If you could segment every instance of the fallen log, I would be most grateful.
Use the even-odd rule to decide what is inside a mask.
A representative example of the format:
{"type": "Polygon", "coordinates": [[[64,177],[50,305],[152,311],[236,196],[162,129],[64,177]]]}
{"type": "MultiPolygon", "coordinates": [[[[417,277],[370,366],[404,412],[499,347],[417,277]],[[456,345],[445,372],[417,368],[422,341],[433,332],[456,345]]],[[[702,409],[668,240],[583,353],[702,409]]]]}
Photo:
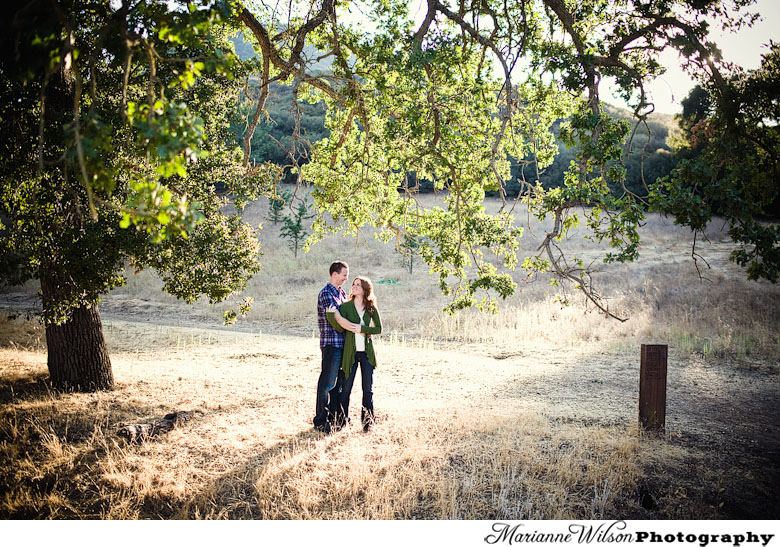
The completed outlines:
{"type": "Polygon", "coordinates": [[[178,425],[190,420],[195,416],[195,411],[178,411],[167,414],[162,418],[151,422],[144,423],[126,424],[119,427],[117,434],[125,438],[130,442],[143,442],[149,438],[160,434],[169,432],[178,425]]]}

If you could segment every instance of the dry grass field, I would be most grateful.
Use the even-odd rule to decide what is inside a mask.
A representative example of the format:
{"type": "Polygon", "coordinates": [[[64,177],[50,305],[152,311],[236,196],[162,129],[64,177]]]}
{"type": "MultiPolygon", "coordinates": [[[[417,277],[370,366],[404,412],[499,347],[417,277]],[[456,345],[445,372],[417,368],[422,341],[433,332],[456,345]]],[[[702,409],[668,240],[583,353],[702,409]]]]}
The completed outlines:
{"type": "MultiPolygon", "coordinates": [[[[625,323],[604,319],[578,301],[564,309],[554,301],[555,290],[542,279],[525,285],[492,316],[469,310],[452,318],[440,313],[445,301],[420,263],[410,275],[393,249],[374,240],[369,230],[356,240],[332,236],[295,260],[258,202],[246,211],[247,218],[263,223],[263,268],[245,293],[256,300],[250,316],[229,328],[221,326],[222,306],[185,305],[161,292],[159,282],[151,273],[129,274],[128,285],[109,294],[100,305],[118,387],[110,393],[58,394],[47,385],[45,344],[36,321],[0,318],[0,514],[1,518],[220,519],[590,519],[780,518],[780,287],[748,281],[727,259],[730,248],[716,224],[696,249],[712,266],[700,280],[690,254],[691,234],[653,216],[643,229],[642,259],[634,265],[601,268],[595,279],[613,310],[631,316],[625,323]],[[311,428],[320,362],[315,313],[316,294],[327,280],[327,267],[335,257],[348,261],[353,275],[366,274],[374,280],[386,330],[377,340],[378,362],[375,378],[376,429],[367,435],[355,426],[326,437],[311,428]],[[662,436],[643,434],[637,426],[640,344],[669,344],[667,430],[662,436]],[[196,417],[165,435],[132,444],[116,434],[123,424],[151,421],[175,410],[193,410],[196,417]]],[[[36,287],[0,294],[4,309],[28,307],[36,287]]],[[[584,257],[596,257],[597,247],[583,240],[581,232],[563,243],[584,257]]],[[[532,226],[520,243],[528,254],[534,251],[543,227],[532,226]]]]}

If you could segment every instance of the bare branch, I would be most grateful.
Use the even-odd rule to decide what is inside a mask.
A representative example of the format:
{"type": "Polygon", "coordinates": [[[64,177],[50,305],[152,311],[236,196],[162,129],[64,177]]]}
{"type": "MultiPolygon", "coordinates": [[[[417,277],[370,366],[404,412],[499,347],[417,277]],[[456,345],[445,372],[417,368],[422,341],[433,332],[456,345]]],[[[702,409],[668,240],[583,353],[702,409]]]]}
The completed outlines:
{"type": "Polygon", "coordinates": [[[697,237],[700,232],[699,230],[694,230],[694,238],[691,251],[691,256],[694,261],[695,267],[700,280],[704,280],[711,281],[710,279],[703,277],[703,276],[699,267],[698,260],[701,259],[707,267],[708,269],[712,269],[710,265],[703,256],[696,252],[697,237]]]}
{"type": "Polygon", "coordinates": [[[421,46],[422,40],[429,29],[436,16],[438,4],[438,0],[427,0],[427,11],[426,16],[412,39],[413,42],[419,47],[421,46]]]}

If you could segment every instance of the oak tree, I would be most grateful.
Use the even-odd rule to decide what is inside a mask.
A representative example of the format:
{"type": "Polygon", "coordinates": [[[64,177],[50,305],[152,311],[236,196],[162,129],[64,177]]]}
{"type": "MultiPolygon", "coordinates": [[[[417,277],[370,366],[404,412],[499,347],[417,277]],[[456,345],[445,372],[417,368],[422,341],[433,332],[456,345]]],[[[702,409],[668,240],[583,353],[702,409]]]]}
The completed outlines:
{"type": "Polygon", "coordinates": [[[112,388],[114,381],[98,310],[99,296],[124,283],[125,264],[137,269],[152,267],[160,273],[166,290],[191,302],[204,294],[212,301],[221,301],[241,289],[256,270],[259,245],[254,230],[235,215],[226,215],[214,185],[246,186],[246,175],[241,166],[241,154],[228,127],[242,73],[251,68],[237,63],[228,39],[235,29],[230,11],[183,6],[177,9],[163,3],[82,1],[32,1],[20,3],[4,18],[0,62],[0,130],[3,162],[0,171],[0,280],[4,286],[39,280],[40,299],[48,349],[48,366],[53,386],[64,389],[91,390],[112,388]]]}
{"type": "MultiPolygon", "coordinates": [[[[780,275],[780,228],[776,223],[780,210],[780,72],[780,45],[771,42],[769,52],[763,54],[760,68],[744,71],[736,68],[720,88],[714,85],[694,88],[683,103],[684,108],[679,118],[681,128],[686,138],[679,152],[682,159],[668,178],[658,184],[652,195],[655,208],[672,214],[678,223],[689,227],[698,235],[715,216],[722,218],[729,227],[728,234],[737,245],[730,258],[744,268],[749,279],[777,282],[780,275]]],[[[692,254],[698,263],[699,258],[694,240],[692,254]]]]}

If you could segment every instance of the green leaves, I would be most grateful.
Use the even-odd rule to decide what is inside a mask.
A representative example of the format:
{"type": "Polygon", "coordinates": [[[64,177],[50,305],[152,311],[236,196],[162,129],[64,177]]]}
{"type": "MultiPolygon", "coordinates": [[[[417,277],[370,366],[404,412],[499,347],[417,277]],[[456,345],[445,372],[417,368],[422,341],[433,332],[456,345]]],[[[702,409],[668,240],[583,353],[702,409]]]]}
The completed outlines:
{"type": "Polygon", "coordinates": [[[120,173],[120,168],[113,160],[112,155],[115,149],[115,130],[110,124],[106,123],[99,112],[94,112],[83,115],[79,121],[79,133],[76,132],[76,122],[65,125],[65,134],[68,139],[66,157],[75,165],[82,161],[88,178],[84,183],[89,184],[91,191],[102,193],[110,196],[117,186],[117,179],[120,173]],[[78,158],[80,150],[82,158],[78,158]]]}
{"type": "Polygon", "coordinates": [[[220,302],[238,293],[245,287],[248,280],[259,268],[260,245],[252,228],[243,223],[239,216],[208,215],[190,231],[188,238],[167,238],[139,258],[139,263],[157,269],[163,280],[166,291],[189,302],[195,301],[204,293],[211,303],[220,302]]]}
{"type": "Polygon", "coordinates": [[[204,124],[202,119],[192,113],[186,104],[161,100],[157,100],[153,105],[129,103],[127,112],[128,120],[137,131],[139,143],[150,159],[157,162],[155,171],[165,179],[174,175],[186,177],[186,164],[207,156],[207,152],[202,149],[204,124]]]}
{"type": "Polygon", "coordinates": [[[35,1],[9,14],[8,39],[18,44],[19,57],[12,51],[0,58],[0,71],[4,76],[1,88],[0,130],[6,137],[1,144],[4,161],[0,168],[0,214],[4,227],[0,235],[0,283],[22,283],[30,279],[44,279],[57,290],[43,296],[43,317],[50,322],[64,321],[74,308],[95,303],[103,293],[124,282],[122,272],[128,261],[138,268],[153,267],[162,273],[168,290],[190,301],[205,293],[214,302],[231,297],[259,267],[260,246],[254,229],[222,213],[225,202],[215,191],[235,187],[242,198],[265,191],[267,182],[261,175],[247,175],[227,120],[238,98],[240,84],[230,79],[243,73],[228,40],[238,26],[228,5],[187,4],[187,10],[179,10],[172,4],[145,2],[117,5],[76,1],[65,12],[55,5],[35,1]]]}
{"type": "Polygon", "coordinates": [[[148,181],[130,181],[129,186],[132,191],[123,207],[122,218],[119,224],[120,228],[127,229],[132,224],[138,229],[144,230],[150,235],[152,243],[159,243],[171,235],[177,235],[187,238],[190,231],[205,219],[198,202],[190,203],[185,196],[175,197],[170,190],[158,182],[148,181]]]}
{"type": "Polygon", "coordinates": [[[178,81],[173,82],[178,85],[183,89],[186,90],[192,87],[195,83],[197,79],[201,74],[205,67],[205,63],[198,61],[194,62],[188,59],[185,64],[186,68],[178,76],[178,81]]]}
{"type": "MultiPolygon", "coordinates": [[[[595,113],[590,110],[584,110],[584,104],[583,109],[573,114],[568,123],[562,126],[559,136],[564,143],[572,147],[579,147],[578,160],[587,162],[588,169],[592,171],[594,167],[606,166],[609,162],[620,160],[623,154],[623,146],[630,128],[626,121],[614,118],[604,112],[595,113]]],[[[616,172],[612,175],[620,177],[620,173],[616,172]]]]}

